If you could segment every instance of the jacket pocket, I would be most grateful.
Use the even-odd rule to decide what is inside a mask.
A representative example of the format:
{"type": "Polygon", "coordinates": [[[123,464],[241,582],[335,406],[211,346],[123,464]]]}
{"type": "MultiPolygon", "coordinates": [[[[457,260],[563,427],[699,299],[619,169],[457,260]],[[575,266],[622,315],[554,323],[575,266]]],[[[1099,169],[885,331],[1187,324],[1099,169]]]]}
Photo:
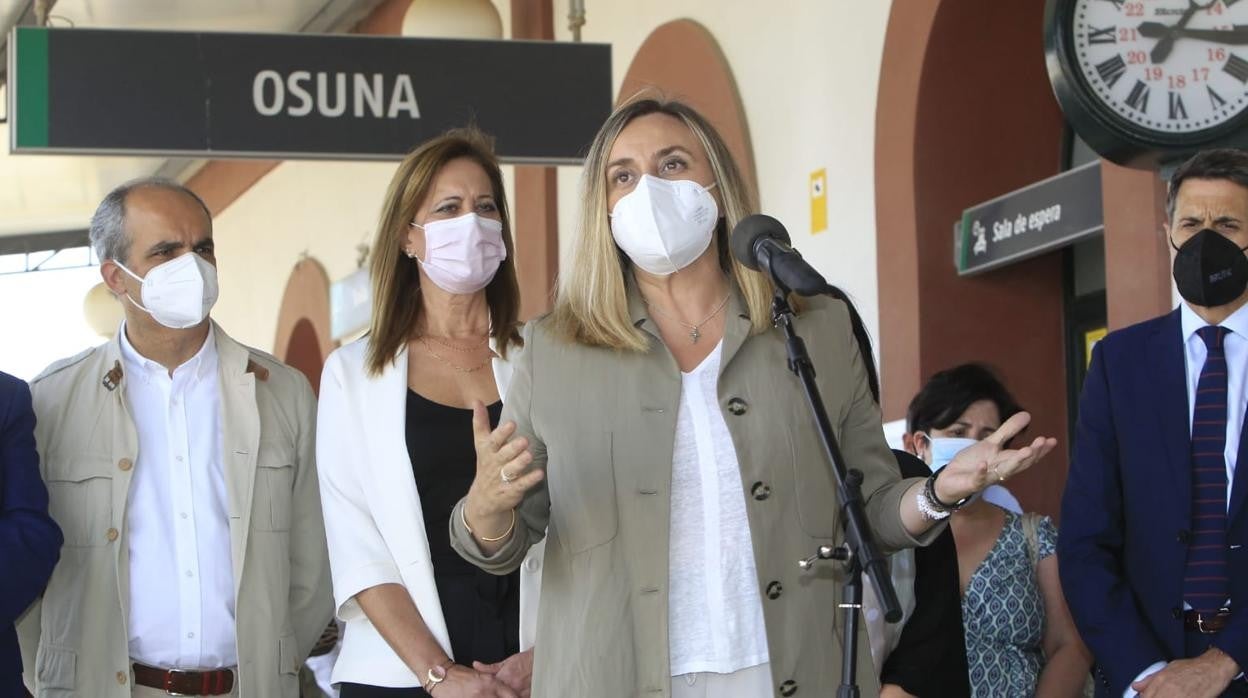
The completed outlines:
{"type": "Polygon", "coordinates": [[[303,662],[299,655],[296,639],[293,635],[283,635],[279,640],[278,656],[279,664],[278,671],[282,674],[297,675],[303,662]]]}
{"type": "Polygon", "coordinates": [[[279,461],[270,463],[258,462],[253,522],[253,529],[273,531],[289,531],[291,526],[294,467],[292,463],[283,463],[279,461]]]}
{"type": "Polygon", "coordinates": [[[44,645],[39,648],[36,663],[36,674],[40,690],[45,689],[72,690],[76,689],[76,652],[70,649],[51,645],[44,645]]]}
{"type": "Polygon", "coordinates": [[[50,456],[46,470],[50,514],[63,531],[65,547],[92,547],[111,544],[108,533],[112,524],[112,461],[99,456],[64,456],[50,456]]]}
{"type": "Polygon", "coordinates": [[[561,541],[569,553],[575,554],[606,543],[615,538],[618,527],[618,518],[612,447],[612,434],[608,432],[577,433],[564,443],[548,448],[547,479],[550,492],[552,536],[561,541]]]}

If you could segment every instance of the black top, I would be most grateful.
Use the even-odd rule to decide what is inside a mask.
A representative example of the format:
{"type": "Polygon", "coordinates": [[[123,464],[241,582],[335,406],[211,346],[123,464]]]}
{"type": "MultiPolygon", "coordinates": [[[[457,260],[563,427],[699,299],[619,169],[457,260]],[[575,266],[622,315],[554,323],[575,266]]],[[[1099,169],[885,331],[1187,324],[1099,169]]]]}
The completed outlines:
{"type": "MultiPolygon", "coordinates": [[[[885,662],[881,674],[881,683],[898,685],[911,695],[948,697],[971,696],[961,608],[961,595],[957,553],[952,531],[947,528],[928,546],[915,549],[915,607],[912,615],[903,629],[897,646],[885,662]]],[[[895,449],[894,453],[903,478],[929,476],[931,472],[927,465],[911,454],[895,449]]]]}
{"type": "MultiPolygon", "coordinates": [[[[461,665],[471,666],[473,660],[493,664],[519,651],[519,571],[500,577],[483,571],[464,560],[450,546],[449,522],[453,507],[468,491],[475,475],[476,465],[471,410],[451,407],[433,402],[409,389],[407,398],[406,441],[420,498],[436,583],[450,638],[453,657],[461,665]]],[[[497,425],[502,409],[501,401],[488,407],[491,425],[497,425]]]]}

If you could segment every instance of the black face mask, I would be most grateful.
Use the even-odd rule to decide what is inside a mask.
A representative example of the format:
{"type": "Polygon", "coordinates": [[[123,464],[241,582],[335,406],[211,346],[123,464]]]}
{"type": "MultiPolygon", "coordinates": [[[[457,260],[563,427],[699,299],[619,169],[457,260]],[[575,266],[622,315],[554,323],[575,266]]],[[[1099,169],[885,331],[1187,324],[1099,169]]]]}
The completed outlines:
{"type": "MultiPolygon", "coordinates": [[[[1180,295],[1194,305],[1205,307],[1215,307],[1231,303],[1240,297],[1248,286],[1248,258],[1244,254],[1245,248],[1240,248],[1226,237],[1211,229],[1202,229],[1178,248],[1173,265],[1173,277],[1180,295]]],[[[1173,237],[1170,244],[1174,247],[1173,237]]]]}

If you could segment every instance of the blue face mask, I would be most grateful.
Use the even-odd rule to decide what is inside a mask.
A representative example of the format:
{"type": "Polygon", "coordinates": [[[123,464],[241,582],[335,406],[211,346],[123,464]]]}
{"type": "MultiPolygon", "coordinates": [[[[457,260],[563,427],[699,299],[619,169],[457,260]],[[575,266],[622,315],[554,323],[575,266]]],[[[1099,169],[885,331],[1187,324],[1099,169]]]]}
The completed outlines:
{"type": "Polygon", "coordinates": [[[925,435],[928,439],[931,460],[928,464],[932,472],[936,472],[945,466],[961,451],[978,443],[977,439],[961,438],[933,437],[925,435]]]}

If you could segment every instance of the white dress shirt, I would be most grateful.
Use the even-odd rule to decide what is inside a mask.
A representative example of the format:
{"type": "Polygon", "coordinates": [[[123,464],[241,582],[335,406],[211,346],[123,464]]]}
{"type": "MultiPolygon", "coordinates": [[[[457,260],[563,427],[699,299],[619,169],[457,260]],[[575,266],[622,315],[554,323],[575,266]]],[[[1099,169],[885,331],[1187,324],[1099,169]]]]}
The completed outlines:
{"type": "Polygon", "coordinates": [[[130,487],[126,518],[130,576],[128,632],[131,659],[158,668],[209,669],[236,666],[235,607],[227,497],[222,454],[223,439],[217,350],[213,330],[199,352],[170,375],[165,367],[138,354],[128,340],[123,325],[120,343],[125,365],[125,398],[137,431],[139,448],[130,487]]]}
{"type": "MultiPolygon", "coordinates": [[[[1222,341],[1227,367],[1227,416],[1225,454],[1227,474],[1227,506],[1229,511],[1231,493],[1246,405],[1245,399],[1248,394],[1248,304],[1237,310],[1219,325],[1229,330],[1222,341]]],[[[1182,334],[1184,341],[1189,424],[1189,436],[1194,417],[1196,389],[1208,352],[1207,346],[1196,332],[1209,324],[1192,310],[1187,303],[1180,303],[1182,334]]],[[[1137,676],[1137,681],[1160,671],[1166,666],[1167,662],[1156,662],[1137,676]]],[[[1124,693],[1124,698],[1134,698],[1139,694],[1129,686],[1124,693]]]]}
{"type": "Polygon", "coordinates": [[[702,672],[725,674],[769,662],[762,606],[738,458],[718,401],[718,381],[723,342],[691,373],[683,373],[673,460],[669,562],[669,652],[672,677],[702,672]]]}

